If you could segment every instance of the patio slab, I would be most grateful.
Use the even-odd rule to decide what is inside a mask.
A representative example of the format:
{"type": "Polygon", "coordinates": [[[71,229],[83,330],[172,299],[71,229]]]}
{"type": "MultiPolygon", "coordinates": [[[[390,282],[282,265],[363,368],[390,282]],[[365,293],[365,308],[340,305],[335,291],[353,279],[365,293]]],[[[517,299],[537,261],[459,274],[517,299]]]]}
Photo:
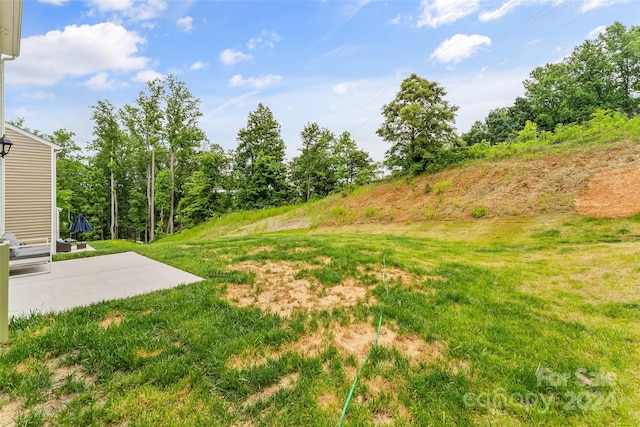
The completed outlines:
{"type": "Polygon", "coordinates": [[[54,262],[51,266],[51,273],[9,278],[9,316],[24,316],[34,312],[57,312],[102,301],[124,298],[196,282],[204,279],[133,252],[122,253],[54,262]]]}

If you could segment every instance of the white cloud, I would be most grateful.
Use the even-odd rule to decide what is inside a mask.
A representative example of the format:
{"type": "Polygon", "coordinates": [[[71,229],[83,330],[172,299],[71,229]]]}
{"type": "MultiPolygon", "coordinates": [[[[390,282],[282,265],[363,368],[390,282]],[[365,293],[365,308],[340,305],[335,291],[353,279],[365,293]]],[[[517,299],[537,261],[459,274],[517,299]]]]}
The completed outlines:
{"type": "Polygon", "coordinates": [[[348,82],[343,82],[332,87],[332,93],[339,95],[343,95],[347,93],[355,87],[356,86],[352,83],[348,82]]]}
{"type": "Polygon", "coordinates": [[[435,59],[440,62],[452,62],[456,63],[471,56],[484,46],[491,46],[491,39],[487,36],[457,34],[441,43],[432,54],[431,58],[435,59]]]}
{"type": "Polygon", "coordinates": [[[498,19],[502,17],[512,10],[519,6],[523,3],[523,0],[509,0],[498,8],[492,11],[488,11],[482,12],[479,16],[480,21],[486,22],[498,19]]]}
{"type": "Polygon", "coordinates": [[[345,6],[343,8],[341,12],[345,19],[348,20],[352,19],[360,10],[373,0],[358,0],[356,1],[345,2],[345,6]]]}
{"type": "Polygon", "coordinates": [[[220,53],[220,61],[226,65],[232,65],[237,63],[241,61],[248,60],[252,59],[252,56],[244,53],[240,51],[238,51],[231,49],[227,49],[220,53]]]}
{"type": "Polygon", "coordinates": [[[479,0],[421,0],[421,12],[417,23],[418,27],[429,26],[434,28],[441,25],[454,22],[478,10],[479,0]]]}
{"type": "Polygon", "coordinates": [[[128,18],[134,21],[143,21],[153,19],[159,17],[167,8],[167,3],[163,0],[148,0],[144,1],[124,0],[91,0],[90,2],[99,13],[119,12],[128,18]]]}
{"type": "Polygon", "coordinates": [[[583,12],[587,12],[599,8],[611,6],[617,4],[627,3],[629,0],[588,0],[583,3],[580,9],[583,12]]]}
{"type": "Polygon", "coordinates": [[[70,25],[61,30],[54,30],[41,35],[24,38],[21,43],[21,56],[7,68],[7,82],[22,85],[31,85],[47,86],[52,85],[66,77],[75,77],[91,75],[106,71],[130,72],[146,68],[149,58],[138,56],[138,45],[147,42],[134,31],[129,31],[122,26],[109,22],[93,25],[70,25]]]}
{"type": "Polygon", "coordinates": [[[197,61],[190,66],[190,70],[199,70],[204,69],[209,65],[201,61],[197,61]]]}
{"type": "Polygon", "coordinates": [[[179,19],[176,21],[176,25],[184,32],[189,33],[193,31],[193,19],[191,16],[187,16],[179,19]]]}
{"type": "Polygon", "coordinates": [[[259,77],[251,77],[244,79],[241,74],[236,74],[231,78],[230,82],[230,86],[233,87],[249,86],[255,89],[261,89],[275,84],[279,82],[283,77],[279,75],[275,75],[271,74],[259,77]]]}
{"type": "Polygon", "coordinates": [[[112,90],[116,86],[116,82],[113,80],[109,80],[109,74],[106,72],[101,72],[92,77],[85,82],[85,86],[91,90],[95,91],[112,90]]]}
{"type": "Polygon", "coordinates": [[[389,20],[388,23],[392,25],[397,25],[401,23],[402,21],[402,16],[399,12],[395,17],[389,20]]]}
{"type": "Polygon", "coordinates": [[[165,76],[162,74],[155,71],[155,70],[148,69],[138,72],[131,80],[135,82],[145,83],[157,79],[163,80],[165,76]]]}
{"type": "Polygon", "coordinates": [[[54,93],[52,92],[45,91],[39,90],[41,91],[30,92],[32,93],[27,93],[23,95],[26,98],[37,100],[41,100],[50,101],[55,99],[56,97],[54,93]]]}
{"type": "Polygon", "coordinates": [[[253,37],[247,42],[248,49],[252,50],[261,45],[265,45],[271,48],[273,48],[277,42],[281,41],[282,37],[278,35],[275,31],[263,30],[259,36],[253,37]]]}
{"type": "Polygon", "coordinates": [[[40,3],[46,4],[50,4],[56,6],[60,6],[66,3],[69,0],[39,0],[40,3]]]}
{"type": "Polygon", "coordinates": [[[598,26],[588,33],[587,38],[590,39],[594,39],[598,37],[600,35],[598,34],[604,33],[607,27],[608,26],[602,25],[604,26],[598,26]]]}

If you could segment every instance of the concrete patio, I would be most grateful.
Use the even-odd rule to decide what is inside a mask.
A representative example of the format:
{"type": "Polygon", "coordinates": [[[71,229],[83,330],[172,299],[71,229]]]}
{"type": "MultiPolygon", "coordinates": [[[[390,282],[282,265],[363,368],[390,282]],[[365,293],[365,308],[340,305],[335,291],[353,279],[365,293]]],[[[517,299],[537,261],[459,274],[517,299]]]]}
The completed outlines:
{"type": "Polygon", "coordinates": [[[26,276],[9,277],[9,316],[24,316],[34,312],[57,312],[102,301],[124,298],[200,281],[202,278],[148,258],[133,252],[122,253],[55,262],[51,266],[51,273],[26,276]]]}

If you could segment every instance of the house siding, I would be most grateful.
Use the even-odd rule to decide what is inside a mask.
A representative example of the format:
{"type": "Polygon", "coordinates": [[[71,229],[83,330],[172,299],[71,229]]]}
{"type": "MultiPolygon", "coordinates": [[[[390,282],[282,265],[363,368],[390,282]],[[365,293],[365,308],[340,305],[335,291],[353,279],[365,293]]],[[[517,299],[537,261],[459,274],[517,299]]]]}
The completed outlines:
{"type": "Polygon", "coordinates": [[[52,179],[55,156],[54,151],[51,147],[6,127],[6,135],[13,143],[10,153],[5,158],[5,177],[6,181],[5,192],[5,230],[14,233],[19,240],[52,238],[53,234],[52,214],[53,204],[52,196],[55,188],[55,183],[52,179]]]}

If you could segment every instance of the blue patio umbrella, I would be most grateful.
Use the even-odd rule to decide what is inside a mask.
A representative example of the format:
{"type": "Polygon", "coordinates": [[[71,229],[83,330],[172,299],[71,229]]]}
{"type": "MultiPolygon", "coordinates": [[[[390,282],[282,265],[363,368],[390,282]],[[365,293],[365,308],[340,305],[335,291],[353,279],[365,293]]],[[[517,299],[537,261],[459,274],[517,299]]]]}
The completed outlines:
{"type": "Polygon", "coordinates": [[[79,214],[69,230],[70,233],[76,233],[76,237],[77,237],[77,233],[80,233],[93,230],[92,226],[87,221],[82,214],[79,214]]]}

